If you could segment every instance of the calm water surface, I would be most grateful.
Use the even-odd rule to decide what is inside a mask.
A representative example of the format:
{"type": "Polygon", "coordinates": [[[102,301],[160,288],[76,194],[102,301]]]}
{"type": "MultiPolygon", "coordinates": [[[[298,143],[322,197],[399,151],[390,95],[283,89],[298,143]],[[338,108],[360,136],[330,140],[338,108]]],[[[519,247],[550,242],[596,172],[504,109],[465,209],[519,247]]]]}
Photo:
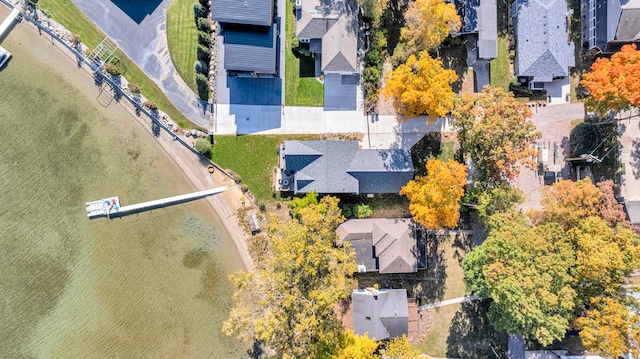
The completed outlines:
{"type": "MultiPolygon", "coordinates": [[[[155,142],[114,102],[107,106],[91,79],[35,31],[22,24],[1,44],[15,55],[0,75],[0,285],[0,358],[246,358],[246,346],[219,333],[231,305],[232,286],[225,277],[242,266],[232,243],[205,202],[196,202],[114,220],[88,220],[84,211],[84,202],[118,194],[122,203],[127,204],[190,192],[194,190],[180,171],[155,142]]],[[[5,18],[7,10],[0,8],[0,20],[5,18]]]]}

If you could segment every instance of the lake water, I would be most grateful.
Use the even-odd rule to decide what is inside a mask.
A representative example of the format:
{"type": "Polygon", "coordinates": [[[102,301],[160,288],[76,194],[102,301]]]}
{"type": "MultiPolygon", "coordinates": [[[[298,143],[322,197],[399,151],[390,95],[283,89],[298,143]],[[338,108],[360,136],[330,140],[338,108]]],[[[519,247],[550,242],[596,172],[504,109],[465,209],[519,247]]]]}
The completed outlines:
{"type": "MultiPolygon", "coordinates": [[[[155,141],[115,102],[107,104],[90,77],[75,67],[74,61],[62,55],[45,35],[40,36],[26,24],[20,24],[2,44],[14,57],[0,74],[0,299],[0,358],[229,358],[246,357],[247,346],[221,333],[220,328],[230,309],[233,286],[226,278],[229,273],[241,268],[241,261],[232,242],[222,228],[210,207],[205,202],[195,202],[114,220],[86,218],[84,202],[118,194],[123,205],[195,191],[186,178],[155,141]]],[[[6,16],[7,10],[0,5],[0,20],[6,16]]]]}

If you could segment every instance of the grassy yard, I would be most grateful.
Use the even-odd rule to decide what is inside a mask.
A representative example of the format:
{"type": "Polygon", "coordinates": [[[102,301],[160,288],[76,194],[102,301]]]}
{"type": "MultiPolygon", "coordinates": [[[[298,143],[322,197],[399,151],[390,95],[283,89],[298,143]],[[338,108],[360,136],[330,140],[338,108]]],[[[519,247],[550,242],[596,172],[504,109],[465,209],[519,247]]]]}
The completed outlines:
{"type": "Polygon", "coordinates": [[[446,161],[450,159],[454,159],[455,152],[454,152],[456,141],[446,134],[443,138],[443,132],[429,132],[421,140],[412,147],[411,152],[413,162],[416,176],[423,176],[427,175],[425,166],[427,161],[431,158],[435,157],[441,161],[446,161]]]}
{"type": "Polygon", "coordinates": [[[490,62],[490,82],[493,87],[501,87],[508,91],[511,77],[509,67],[509,61],[508,40],[506,34],[500,34],[498,38],[498,57],[494,59],[490,62]]]}
{"type": "MultiPolygon", "coordinates": [[[[81,35],[82,41],[85,45],[92,48],[96,47],[106,35],[96,27],[91,20],[87,18],[71,0],[41,0],[38,4],[40,8],[55,20],[65,26],[68,30],[81,35]]],[[[197,128],[198,126],[189,121],[170,101],[153,81],[147,77],[141,69],[120,50],[115,53],[120,60],[120,66],[123,68],[124,76],[129,82],[138,83],[144,96],[157,103],[159,109],[165,112],[182,128],[197,128]]]]}
{"type": "Polygon", "coordinates": [[[314,76],[314,59],[304,56],[297,56],[293,53],[292,49],[297,46],[298,42],[295,32],[296,19],[292,0],[287,0],[286,38],[285,53],[285,104],[288,106],[315,106],[319,107],[323,106],[323,85],[314,76]]]}
{"type": "Polygon", "coordinates": [[[278,161],[277,154],[277,145],[285,140],[314,140],[321,139],[316,135],[266,135],[226,136],[220,135],[215,137],[215,143],[213,147],[212,158],[219,166],[230,169],[242,177],[242,183],[247,185],[256,198],[257,202],[267,203],[273,201],[271,178],[278,161]]]}
{"type": "Polygon", "coordinates": [[[194,64],[197,58],[196,54],[197,44],[197,28],[194,19],[193,4],[193,0],[173,0],[167,11],[167,37],[171,59],[179,74],[191,89],[196,93],[198,92],[195,80],[194,64]]]}

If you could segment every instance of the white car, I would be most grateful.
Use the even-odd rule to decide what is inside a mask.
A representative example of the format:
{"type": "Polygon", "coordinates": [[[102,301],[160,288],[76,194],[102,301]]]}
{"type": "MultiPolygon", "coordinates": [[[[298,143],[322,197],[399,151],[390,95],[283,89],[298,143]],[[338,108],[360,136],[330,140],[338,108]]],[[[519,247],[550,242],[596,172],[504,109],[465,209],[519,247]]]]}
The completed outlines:
{"type": "Polygon", "coordinates": [[[0,70],[4,65],[7,62],[11,56],[11,53],[9,52],[5,49],[1,47],[0,48],[0,70]]]}

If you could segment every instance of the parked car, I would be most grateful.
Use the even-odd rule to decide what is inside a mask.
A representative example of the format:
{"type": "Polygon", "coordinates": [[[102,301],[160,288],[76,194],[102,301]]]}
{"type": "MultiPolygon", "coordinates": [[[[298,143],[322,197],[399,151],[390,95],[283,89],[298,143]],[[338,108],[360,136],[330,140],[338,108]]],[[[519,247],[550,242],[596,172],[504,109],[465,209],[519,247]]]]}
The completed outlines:
{"type": "Polygon", "coordinates": [[[2,69],[2,68],[7,61],[8,61],[12,54],[5,49],[1,47],[0,48],[0,69],[2,69]]]}

